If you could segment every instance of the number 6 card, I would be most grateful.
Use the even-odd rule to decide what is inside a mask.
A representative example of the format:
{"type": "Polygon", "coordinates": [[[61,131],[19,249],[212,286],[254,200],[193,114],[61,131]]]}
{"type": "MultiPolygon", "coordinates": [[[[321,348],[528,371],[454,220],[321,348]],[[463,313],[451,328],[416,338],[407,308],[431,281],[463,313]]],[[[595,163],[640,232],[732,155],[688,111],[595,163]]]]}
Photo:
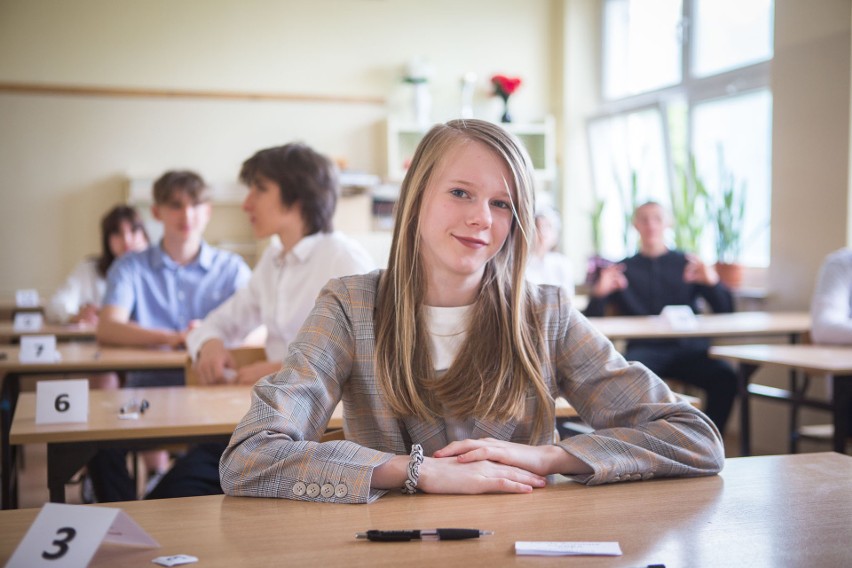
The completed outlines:
{"type": "Polygon", "coordinates": [[[102,542],[109,542],[125,545],[153,548],[160,545],[122,509],[112,508],[46,503],[13,554],[6,567],[41,567],[48,566],[58,568],[87,566],[102,542]]]}
{"type": "Polygon", "coordinates": [[[88,379],[76,379],[72,380],[39,381],[36,386],[36,424],[68,423],[87,422],[88,418],[89,394],[89,386],[88,379]]]}

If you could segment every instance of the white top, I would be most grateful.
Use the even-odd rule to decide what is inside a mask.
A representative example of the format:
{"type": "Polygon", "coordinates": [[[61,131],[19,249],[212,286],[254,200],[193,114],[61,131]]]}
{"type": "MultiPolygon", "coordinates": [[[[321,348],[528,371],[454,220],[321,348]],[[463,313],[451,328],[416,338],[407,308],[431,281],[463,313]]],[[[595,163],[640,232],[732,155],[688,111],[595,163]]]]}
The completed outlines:
{"type": "Polygon", "coordinates": [[[827,256],[819,272],[811,306],[812,328],[811,333],[814,343],[844,344],[852,345],[852,249],[846,248],[834,252],[827,256]]]}
{"type": "Polygon", "coordinates": [[[56,291],[45,308],[47,317],[51,321],[59,323],[67,323],[71,317],[77,314],[84,305],[91,304],[100,307],[106,291],[106,280],[97,273],[97,259],[86,259],[79,263],[68,277],[64,284],[56,291]]]}
{"type": "MultiPolygon", "coordinates": [[[[437,374],[443,374],[452,363],[467,335],[469,313],[473,306],[450,307],[440,307],[424,306],[424,312],[426,319],[426,326],[429,333],[432,352],[433,365],[437,374]]],[[[476,421],[472,418],[461,420],[446,415],[445,420],[448,441],[457,441],[470,438],[476,421]]]]}
{"type": "Polygon", "coordinates": [[[531,254],[528,260],[526,275],[527,280],[535,284],[548,284],[562,287],[568,290],[571,297],[575,294],[575,288],[572,263],[569,258],[563,254],[556,252],[548,252],[542,257],[531,254]]]}
{"type": "Polygon", "coordinates": [[[214,338],[221,339],[228,347],[242,343],[247,334],[263,324],[268,332],[265,349],[268,360],[283,361],[289,345],[308,316],[321,289],[330,279],[352,274],[366,273],[375,268],[375,263],[361,245],[340,233],[315,233],[302,239],[289,251],[284,250],[278,239],[273,239],[253,271],[249,283],[208,315],[200,326],[188,334],[186,342],[188,351],[194,360],[204,342],[214,338]]]}

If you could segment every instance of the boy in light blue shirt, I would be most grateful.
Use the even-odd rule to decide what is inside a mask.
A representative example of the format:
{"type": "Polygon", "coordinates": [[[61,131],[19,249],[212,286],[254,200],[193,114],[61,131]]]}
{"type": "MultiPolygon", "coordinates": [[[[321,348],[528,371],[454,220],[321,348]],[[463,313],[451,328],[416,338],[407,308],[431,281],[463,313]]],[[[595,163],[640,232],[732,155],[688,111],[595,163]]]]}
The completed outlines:
{"type": "MultiPolygon", "coordinates": [[[[157,348],[183,348],[186,334],[210,312],[248,282],[251,270],[238,255],[211,247],[202,238],[211,213],[207,186],[199,175],[190,171],[168,171],[154,183],[152,214],[163,224],[163,237],[159,244],[139,253],[129,253],[114,263],[107,276],[107,288],[97,327],[97,340],[104,344],[157,348]]],[[[136,499],[136,491],[125,465],[126,450],[106,450],[99,452],[90,462],[88,468],[98,502],[136,499]]],[[[126,386],[137,387],[182,385],[184,381],[183,371],[163,372],[129,373],[126,386]]],[[[162,474],[168,459],[161,453],[158,460],[147,464],[149,469],[162,474]]]]}
{"type": "MultiPolygon", "coordinates": [[[[250,269],[238,255],[214,248],[203,241],[202,235],[210,218],[210,206],[207,187],[199,175],[189,171],[169,171],[154,183],[152,215],[163,224],[163,238],[159,244],[139,253],[129,254],[118,260],[109,271],[107,288],[97,330],[98,341],[104,344],[151,347],[182,347],[188,331],[238,289],[246,284],[250,276],[250,269]]],[[[183,384],[183,376],[181,372],[167,376],[161,373],[134,374],[129,377],[127,386],[165,386],[183,384]]]]}

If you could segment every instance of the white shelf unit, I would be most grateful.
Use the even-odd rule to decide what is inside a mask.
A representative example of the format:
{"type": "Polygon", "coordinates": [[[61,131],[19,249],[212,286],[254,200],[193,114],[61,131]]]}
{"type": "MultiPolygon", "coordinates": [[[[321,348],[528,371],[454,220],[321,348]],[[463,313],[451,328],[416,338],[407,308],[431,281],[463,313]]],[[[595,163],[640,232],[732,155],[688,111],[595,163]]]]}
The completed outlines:
{"type": "MultiPolygon", "coordinates": [[[[556,178],[556,158],[555,125],[554,117],[549,116],[541,123],[500,123],[504,128],[519,138],[526,148],[532,160],[538,189],[549,192],[556,178]]],[[[429,128],[389,119],[386,126],[387,142],[387,180],[398,183],[403,180],[409,163],[417,146],[429,128]]]]}

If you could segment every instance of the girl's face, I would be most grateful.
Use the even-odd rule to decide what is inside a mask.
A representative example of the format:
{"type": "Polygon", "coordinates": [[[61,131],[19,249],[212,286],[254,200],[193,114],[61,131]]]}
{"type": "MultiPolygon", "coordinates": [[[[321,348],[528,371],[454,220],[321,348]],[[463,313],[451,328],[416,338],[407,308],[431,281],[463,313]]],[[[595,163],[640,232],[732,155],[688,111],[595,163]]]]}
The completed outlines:
{"type": "Polygon", "coordinates": [[[262,239],[276,234],[280,236],[287,233],[296,224],[301,227],[301,215],[298,207],[287,207],[282,203],[279,184],[263,177],[259,177],[256,181],[249,186],[247,194],[242,205],[243,210],[247,213],[256,238],[262,239]]]}
{"type": "Polygon", "coordinates": [[[511,179],[510,169],[495,152],[480,142],[467,141],[458,145],[439,163],[425,190],[420,213],[420,232],[421,254],[430,282],[450,285],[478,283],[481,279],[487,262],[504,246],[512,224],[512,200],[507,185],[511,179]]]}
{"type": "Polygon", "coordinates": [[[122,221],[118,229],[118,231],[110,234],[108,242],[110,250],[115,257],[118,258],[129,252],[144,250],[148,246],[148,242],[142,229],[134,229],[133,225],[127,221],[122,221]]]}

